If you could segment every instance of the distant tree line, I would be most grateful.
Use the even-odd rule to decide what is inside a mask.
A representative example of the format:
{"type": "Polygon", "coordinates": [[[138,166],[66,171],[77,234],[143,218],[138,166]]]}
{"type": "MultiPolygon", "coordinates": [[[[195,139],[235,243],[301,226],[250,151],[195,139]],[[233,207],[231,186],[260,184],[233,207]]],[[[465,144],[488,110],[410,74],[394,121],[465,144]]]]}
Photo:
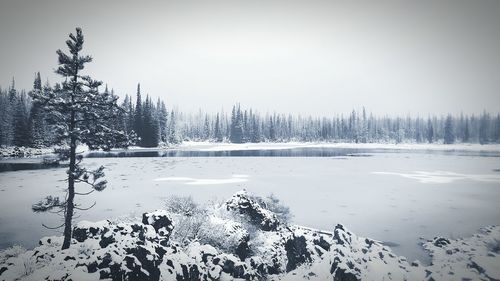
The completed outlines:
{"type": "MultiPolygon", "coordinates": [[[[349,114],[333,115],[329,117],[319,117],[272,113],[261,114],[252,109],[244,109],[239,105],[234,105],[229,113],[223,111],[212,114],[201,112],[186,114],[173,109],[168,111],[164,101],[158,98],[155,102],[148,94],[144,99],[138,83],[135,97],[127,95],[119,105],[123,109],[114,120],[109,120],[110,128],[139,136],[138,145],[146,147],[154,147],[165,144],[175,144],[185,140],[242,143],[304,141],[346,142],[361,143],[381,142],[444,143],[500,143],[500,114],[493,115],[487,112],[476,115],[451,115],[420,117],[409,116],[403,117],[375,116],[364,109],[358,111],[354,110],[349,114]]],[[[46,94],[57,90],[60,85],[51,86],[48,82],[42,85],[40,74],[36,73],[32,91],[16,90],[14,79],[8,89],[0,89],[0,146],[11,146],[47,147],[54,144],[56,140],[51,113],[45,111],[43,106],[32,101],[33,93],[39,91],[46,94]]],[[[115,97],[114,90],[109,91],[106,87],[103,91],[115,97]]]]}
{"type": "Polygon", "coordinates": [[[359,111],[354,110],[348,115],[335,115],[331,117],[317,117],[271,113],[261,114],[251,109],[244,109],[238,104],[233,107],[229,116],[223,112],[212,114],[204,114],[200,111],[198,114],[180,115],[178,123],[182,124],[180,134],[184,140],[208,140],[218,142],[228,141],[233,143],[258,142],[318,141],[331,142],[371,143],[376,142],[443,143],[448,144],[457,143],[500,143],[500,114],[492,115],[486,112],[476,115],[467,115],[461,114],[457,116],[450,115],[422,117],[377,117],[363,109],[359,111]]]}

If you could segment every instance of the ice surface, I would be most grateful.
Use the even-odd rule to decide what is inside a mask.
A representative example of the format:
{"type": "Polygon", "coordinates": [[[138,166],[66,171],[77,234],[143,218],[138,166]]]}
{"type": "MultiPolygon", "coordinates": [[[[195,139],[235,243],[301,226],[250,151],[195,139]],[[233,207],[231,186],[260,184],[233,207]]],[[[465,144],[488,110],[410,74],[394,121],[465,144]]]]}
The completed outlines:
{"type": "MultiPolygon", "coordinates": [[[[94,168],[104,164],[109,185],[105,191],[76,199],[85,207],[96,201],[98,206],[88,211],[78,213],[76,220],[97,221],[125,215],[137,215],[150,210],[163,207],[163,198],[172,195],[192,195],[196,201],[204,202],[215,198],[224,199],[244,188],[258,195],[266,195],[272,193],[291,209],[295,223],[321,229],[330,229],[338,223],[342,223],[359,235],[400,245],[392,249],[398,254],[407,256],[409,260],[425,258],[425,253],[419,249],[420,237],[431,238],[435,236],[456,237],[470,235],[483,226],[500,223],[500,187],[497,181],[480,181],[470,178],[443,183],[430,182],[424,183],[409,177],[373,174],[373,172],[385,172],[411,175],[418,171],[429,173],[441,171],[463,175],[484,175],[497,178],[500,167],[500,158],[405,152],[397,153],[372,153],[372,157],[275,158],[233,157],[203,158],[99,158],[85,159],[84,164],[94,168]],[[201,179],[208,179],[215,183],[211,185],[186,184],[201,179]],[[181,182],[176,180],[156,181],[161,178],[182,178],[190,180],[181,182]],[[245,179],[245,182],[217,182],[222,179],[245,179]]],[[[55,215],[31,213],[31,205],[47,195],[63,195],[65,168],[0,173],[0,239],[2,248],[15,244],[33,247],[40,237],[61,234],[42,228],[41,223],[52,226],[61,224],[61,218],[55,215]]],[[[78,186],[81,192],[86,189],[78,186]]]]}
{"type": "Polygon", "coordinates": [[[186,177],[167,177],[154,179],[154,181],[163,181],[182,182],[187,185],[210,185],[225,184],[229,184],[240,183],[248,181],[247,177],[249,176],[245,175],[233,175],[233,176],[229,178],[211,179],[201,179],[186,177]]]}
{"type": "Polygon", "coordinates": [[[424,171],[416,171],[412,173],[379,172],[373,172],[373,174],[386,175],[398,175],[403,177],[417,180],[422,183],[452,183],[459,180],[467,180],[489,182],[496,183],[500,183],[500,174],[467,174],[459,173],[444,171],[436,171],[432,172],[424,171]]]}

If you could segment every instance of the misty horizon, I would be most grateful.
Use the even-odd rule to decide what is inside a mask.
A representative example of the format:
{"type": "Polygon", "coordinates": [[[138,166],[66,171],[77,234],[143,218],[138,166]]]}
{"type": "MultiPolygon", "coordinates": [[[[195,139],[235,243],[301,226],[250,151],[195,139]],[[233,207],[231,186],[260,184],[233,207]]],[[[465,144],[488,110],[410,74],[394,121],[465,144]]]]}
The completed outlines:
{"type": "Polygon", "coordinates": [[[500,19],[496,16],[500,11],[500,3],[485,1],[468,2],[464,1],[379,3],[347,3],[315,1],[307,5],[299,2],[233,2],[221,1],[205,3],[148,2],[143,8],[139,3],[125,2],[88,3],[88,7],[93,7],[92,17],[68,14],[76,2],[66,1],[49,3],[16,1],[2,3],[0,33],[3,43],[1,56],[0,84],[5,90],[15,76],[17,89],[31,89],[34,73],[38,71],[53,84],[60,81],[53,72],[57,65],[55,50],[65,48],[63,39],[78,26],[82,27],[86,37],[84,53],[93,55],[94,61],[85,72],[107,84],[121,97],[135,94],[136,84],[140,82],[144,93],[164,100],[170,108],[177,108],[184,112],[196,112],[203,107],[208,113],[224,109],[227,113],[236,102],[259,111],[321,116],[346,113],[364,107],[378,116],[421,116],[451,114],[479,114],[485,110],[492,113],[500,112],[499,82],[500,60],[497,51],[500,47],[500,19]]]}

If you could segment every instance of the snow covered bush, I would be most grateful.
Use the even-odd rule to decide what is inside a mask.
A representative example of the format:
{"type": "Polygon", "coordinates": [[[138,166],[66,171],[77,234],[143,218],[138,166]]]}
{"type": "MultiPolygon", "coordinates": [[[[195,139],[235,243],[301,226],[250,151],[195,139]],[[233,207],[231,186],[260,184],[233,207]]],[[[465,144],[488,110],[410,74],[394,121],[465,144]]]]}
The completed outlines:
{"type": "Polygon", "coordinates": [[[165,208],[173,217],[176,226],[173,231],[172,235],[172,239],[184,245],[186,245],[198,239],[199,233],[202,226],[207,221],[207,214],[205,209],[200,206],[190,197],[170,196],[165,201],[165,208]]]}
{"type": "Polygon", "coordinates": [[[203,208],[196,203],[191,196],[179,196],[173,195],[168,197],[167,197],[164,203],[165,210],[173,214],[179,214],[185,216],[191,216],[203,211],[203,208]]]}
{"type": "Polygon", "coordinates": [[[23,247],[18,245],[14,245],[14,246],[7,248],[1,251],[0,252],[0,264],[3,264],[10,258],[16,257],[25,252],[26,252],[26,249],[23,247]]]}

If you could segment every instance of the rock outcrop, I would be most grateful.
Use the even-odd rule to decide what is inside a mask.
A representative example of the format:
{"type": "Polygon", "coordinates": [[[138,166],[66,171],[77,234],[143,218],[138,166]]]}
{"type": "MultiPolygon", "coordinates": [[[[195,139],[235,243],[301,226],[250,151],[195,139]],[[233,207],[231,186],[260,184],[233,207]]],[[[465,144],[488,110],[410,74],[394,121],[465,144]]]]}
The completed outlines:
{"type": "Polygon", "coordinates": [[[455,240],[438,237],[427,242],[423,245],[432,255],[433,260],[431,266],[423,266],[416,262],[410,263],[403,257],[397,256],[386,246],[374,240],[357,236],[339,224],[330,232],[311,229],[303,227],[282,225],[271,212],[258,204],[241,191],[227,201],[223,207],[247,217],[259,229],[251,234],[241,223],[222,218],[213,218],[213,223],[224,236],[239,243],[233,252],[195,241],[183,246],[172,240],[175,222],[166,211],[160,210],[143,214],[141,221],[130,223],[116,223],[108,221],[92,222],[82,221],[74,227],[72,244],[69,249],[61,250],[62,237],[46,237],[41,239],[37,248],[28,251],[13,249],[0,252],[0,280],[209,280],[337,280],[341,281],[380,280],[499,280],[500,248],[500,227],[487,227],[473,237],[455,240]]]}
{"type": "Polygon", "coordinates": [[[232,196],[229,200],[226,201],[226,208],[229,210],[234,210],[247,217],[248,220],[258,226],[264,231],[273,231],[277,230],[280,224],[279,220],[275,214],[268,210],[262,207],[259,203],[252,199],[248,195],[246,191],[240,191],[232,196]]]}

